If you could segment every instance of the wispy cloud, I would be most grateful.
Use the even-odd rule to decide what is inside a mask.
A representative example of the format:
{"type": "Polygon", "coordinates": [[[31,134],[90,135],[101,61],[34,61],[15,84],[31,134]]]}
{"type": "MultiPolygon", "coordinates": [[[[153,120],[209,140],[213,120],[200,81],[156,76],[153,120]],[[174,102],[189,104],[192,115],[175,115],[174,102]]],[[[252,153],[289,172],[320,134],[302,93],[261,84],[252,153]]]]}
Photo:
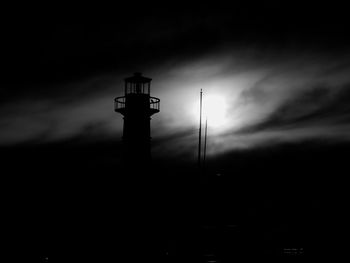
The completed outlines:
{"type": "MultiPolygon", "coordinates": [[[[195,131],[198,120],[186,115],[186,108],[190,112],[190,105],[197,101],[200,87],[204,89],[204,94],[220,94],[227,98],[231,106],[228,113],[228,123],[219,132],[209,129],[208,154],[214,154],[240,148],[249,148],[268,144],[288,142],[297,142],[305,140],[322,139],[329,141],[350,140],[349,120],[350,116],[349,107],[350,73],[349,56],[342,56],[319,54],[293,53],[281,54],[275,53],[265,54],[243,52],[228,52],[216,57],[210,56],[198,61],[190,63],[174,69],[172,79],[163,85],[169,85],[175,93],[168,97],[164,95],[163,104],[166,104],[166,100],[179,98],[178,105],[170,108],[173,111],[166,114],[168,121],[163,123],[169,129],[173,129],[177,126],[176,121],[181,121],[181,125],[191,126],[191,130],[195,131]],[[180,110],[175,112],[174,107],[180,110]]],[[[190,141],[189,136],[178,136],[178,148],[184,148],[188,145],[195,147],[196,139],[192,136],[190,141]]]]}
{"type": "Polygon", "coordinates": [[[1,107],[0,122],[0,144],[14,144],[26,142],[32,142],[41,143],[64,140],[80,136],[90,136],[95,139],[98,137],[105,138],[113,134],[121,131],[122,121],[116,117],[113,111],[113,103],[114,89],[118,91],[119,85],[115,77],[103,77],[88,79],[84,81],[64,86],[56,87],[44,97],[41,93],[36,98],[35,93],[30,96],[20,96],[16,99],[9,101],[1,107]]]}
{"type": "MultiPolygon", "coordinates": [[[[228,151],[238,148],[248,148],[266,144],[323,138],[327,140],[350,140],[350,103],[350,56],[346,54],[326,54],[301,51],[275,51],[246,48],[237,50],[227,49],[190,60],[174,59],[148,69],[144,74],[153,78],[152,95],[161,98],[161,112],[152,118],[152,132],[154,139],[154,153],[159,155],[171,152],[173,156],[189,155],[195,149],[198,129],[198,98],[200,89],[204,89],[204,96],[217,93],[228,101],[227,122],[220,130],[209,129],[208,152],[212,154],[228,151]]],[[[120,138],[122,130],[122,117],[113,111],[113,98],[122,94],[123,79],[127,74],[120,73],[95,76],[75,83],[50,87],[50,91],[27,94],[8,101],[0,107],[0,145],[27,142],[44,142],[57,141],[82,136],[95,140],[99,138],[105,139],[120,138]]]]}

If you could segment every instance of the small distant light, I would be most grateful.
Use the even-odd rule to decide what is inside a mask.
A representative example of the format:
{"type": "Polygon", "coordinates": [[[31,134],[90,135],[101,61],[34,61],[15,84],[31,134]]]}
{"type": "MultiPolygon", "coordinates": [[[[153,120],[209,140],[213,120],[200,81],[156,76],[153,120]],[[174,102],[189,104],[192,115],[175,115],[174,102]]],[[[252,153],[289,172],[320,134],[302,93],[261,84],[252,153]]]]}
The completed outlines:
{"type": "Polygon", "coordinates": [[[283,251],[284,254],[289,255],[303,255],[304,253],[303,248],[284,248],[283,251]]]}

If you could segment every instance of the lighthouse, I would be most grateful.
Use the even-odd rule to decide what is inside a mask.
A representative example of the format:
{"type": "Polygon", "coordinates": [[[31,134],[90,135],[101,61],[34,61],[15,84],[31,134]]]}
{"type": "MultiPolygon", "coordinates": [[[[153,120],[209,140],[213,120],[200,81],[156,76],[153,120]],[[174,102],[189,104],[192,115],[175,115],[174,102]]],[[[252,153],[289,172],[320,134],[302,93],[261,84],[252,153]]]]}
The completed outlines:
{"type": "Polygon", "coordinates": [[[160,110],[160,99],[155,97],[151,97],[150,93],[151,89],[151,78],[144,77],[141,73],[134,73],[134,75],[124,79],[124,96],[116,97],[115,100],[115,111],[123,115],[124,122],[123,127],[123,138],[124,158],[125,164],[131,168],[134,168],[131,166],[145,165],[149,164],[151,160],[151,126],[150,124],[152,115],[158,113],[160,110]]]}

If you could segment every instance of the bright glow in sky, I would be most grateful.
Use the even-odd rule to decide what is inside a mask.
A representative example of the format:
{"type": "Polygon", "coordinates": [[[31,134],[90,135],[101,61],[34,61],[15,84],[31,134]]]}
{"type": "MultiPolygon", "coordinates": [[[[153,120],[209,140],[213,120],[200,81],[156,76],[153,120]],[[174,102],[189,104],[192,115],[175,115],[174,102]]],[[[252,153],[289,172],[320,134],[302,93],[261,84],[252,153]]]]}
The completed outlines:
{"type": "MultiPolygon", "coordinates": [[[[227,99],[224,95],[207,93],[203,92],[202,109],[202,122],[204,126],[206,118],[208,121],[208,129],[210,129],[216,133],[219,133],[224,131],[226,127],[230,125],[230,120],[228,114],[229,105],[227,99]]],[[[200,113],[199,98],[199,93],[198,95],[198,99],[192,102],[190,111],[193,118],[193,122],[196,123],[198,122],[200,113]]]]}
{"type": "Polygon", "coordinates": [[[203,102],[203,117],[208,120],[208,127],[219,128],[225,125],[227,125],[228,120],[227,115],[228,105],[226,100],[225,97],[217,95],[204,95],[203,102]]]}
{"type": "MultiPolygon", "coordinates": [[[[316,56],[301,53],[294,55],[260,54],[258,58],[248,52],[227,51],[222,54],[184,62],[165,64],[143,74],[148,77],[152,77],[152,95],[161,99],[161,112],[151,117],[152,137],[160,142],[153,146],[155,154],[167,156],[171,154],[177,157],[196,153],[199,119],[199,102],[200,90],[203,89],[203,127],[208,116],[208,154],[216,154],[240,148],[249,148],[267,144],[316,138],[320,138],[350,140],[349,110],[348,100],[350,85],[350,69],[347,58],[316,56]]],[[[57,96],[53,93],[47,97],[19,98],[1,106],[0,123],[0,145],[34,141],[44,142],[57,141],[82,136],[91,140],[102,139],[121,140],[123,120],[121,116],[113,111],[113,97],[124,95],[123,80],[127,73],[101,75],[67,85],[62,88],[63,93],[57,96]]]]}

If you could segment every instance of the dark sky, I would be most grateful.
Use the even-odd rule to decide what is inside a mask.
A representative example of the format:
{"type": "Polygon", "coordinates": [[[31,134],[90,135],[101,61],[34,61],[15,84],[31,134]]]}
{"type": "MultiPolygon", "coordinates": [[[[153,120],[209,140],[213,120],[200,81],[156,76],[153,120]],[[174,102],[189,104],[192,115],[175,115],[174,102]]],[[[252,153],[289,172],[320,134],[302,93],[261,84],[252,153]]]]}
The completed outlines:
{"type": "MultiPolygon", "coordinates": [[[[224,96],[226,105],[224,126],[209,128],[208,165],[213,172],[228,176],[225,180],[236,186],[238,181],[243,186],[234,188],[245,197],[247,207],[264,207],[268,209],[284,206],[283,201],[292,207],[296,201],[303,203],[303,209],[320,212],[320,207],[336,214],[333,202],[339,198],[324,196],[324,191],[335,193],[349,155],[350,125],[350,37],[345,6],[330,4],[303,4],[276,2],[256,4],[239,1],[230,6],[222,4],[180,5],[124,5],[113,8],[80,9],[78,13],[68,8],[58,9],[52,5],[44,12],[34,6],[19,12],[11,10],[3,23],[5,67],[4,85],[0,86],[0,156],[4,165],[4,176],[21,211],[15,217],[30,216],[29,202],[38,204],[36,213],[44,213],[51,204],[42,196],[48,196],[52,188],[57,194],[70,196],[83,211],[89,210],[86,202],[105,201],[104,205],[92,204],[104,216],[111,215],[104,210],[115,196],[112,192],[113,173],[119,168],[122,118],[113,111],[113,98],[122,95],[123,78],[139,70],[153,79],[152,95],[161,98],[161,112],[153,117],[152,124],[154,159],[161,173],[185,177],[191,174],[196,157],[197,129],[196,107],[200,88],[204,88],[204,96],[224,96]],[[90,190],[99,193],[100,197],[89,196],[90,190]],[[23,193],[32,197],[23,203],[23,193]],[[254,202],[264,195],[262,204],[254,202]],[[79,196],[84,196],[85,201],[79,204],[79,196]],[[295,188],[300,196],[293,195],[295,188]],[[187,172],[181,172],[185,164],[187,172]]],[[[39,227],[44,236],[46,231],[39,227]]],[[[285,217],[289,215],[286,208],[285,217]]]]}
{"type": "MultiPolygon", "coordinates": [[[[348,103],[349,91],[349,38],[346,14],[342,5],[282,3],[272,2],[257,4],[238,1],[233,6],[208,4],[181,6],[168,6],[145,4],[135,7],[131,4],[120,5],[110,13],[97,7],[94,13],[82,8],[77,15],[72,9],[62,12],[50,6],[50,12],[41,12],[34,7],[14,13],[5,25],[6,37],[6,85],[1,86],[0,144],[9,146],[24,143],[55,143],[80,137],[88,141],[120,139],[122,123],[121,117],[111,111],[113,97],[122,95],[123,78],[139,70],[154,79],[152,94],[161,99],[162,111],[153,121],[153,138],[161,142],[168,137],[176,137],[185,150],[169,149],[181,155],[187,151],[193,151],[194,132],[197,128],[196,110],[199,90],[203,88],[210,105],[212,96],[226,97],[225,128],[208,134],[221,134],[210,139],[211,146],[208,150],[216,153],[229,151],[236,148],[250,148],[254,145],[267,144],[270,140],[285,142],[325,138],[329,139],[347,138],[349,113],[348,103]]],[[[171,142],[155,147],[155,154],[168,149],[171,142]]]]}

